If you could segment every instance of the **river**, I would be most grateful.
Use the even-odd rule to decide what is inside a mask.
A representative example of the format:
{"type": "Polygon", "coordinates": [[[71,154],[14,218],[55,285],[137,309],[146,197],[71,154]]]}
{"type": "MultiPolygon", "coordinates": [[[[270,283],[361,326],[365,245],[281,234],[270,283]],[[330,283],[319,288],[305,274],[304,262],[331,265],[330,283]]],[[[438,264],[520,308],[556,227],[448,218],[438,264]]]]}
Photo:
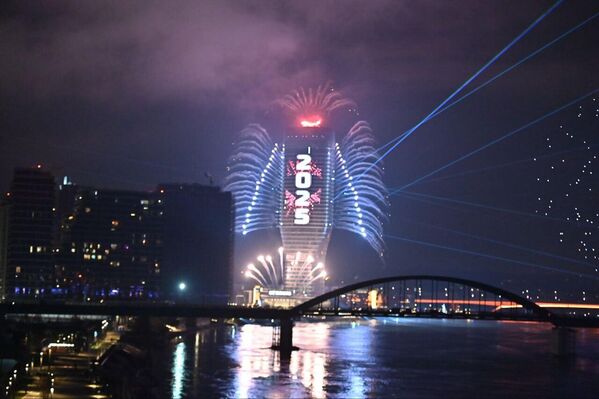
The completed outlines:
{"type": "Polygon", "coordinates": [[[582,329],[577,332],[577,356],[566,360],[551,355],[551,325],[538,323],[390,318],[386,319],[343,320],[320,322],[297,322],[294,328],[294,344],[301,348],[287,361],[282,361],[278,353],[270,349],[272,327],[249,324],[239,327],[222,325],[203,330],[181,342],[173,344],[165,388],[172,399],[204,397],[271,398],[358,398],[362,397],[399,398],[591,398],[599,398],[599,329],[582,329]]]}

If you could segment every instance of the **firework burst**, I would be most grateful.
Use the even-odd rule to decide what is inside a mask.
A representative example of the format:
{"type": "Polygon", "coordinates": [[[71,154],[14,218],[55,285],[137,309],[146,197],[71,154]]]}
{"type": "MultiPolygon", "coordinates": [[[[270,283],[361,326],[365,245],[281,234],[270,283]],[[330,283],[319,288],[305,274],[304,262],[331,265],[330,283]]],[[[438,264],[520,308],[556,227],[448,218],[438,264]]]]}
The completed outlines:
{"type": "MultiPolygon", "coordinates": [[[[249,263],[243,273],[246,278],[253,280],[259,285],[268,289],[282,289],[284,286],[284,263],[285,256],[283,247],[278,248],[278,258],[271,255],[260,255],[256,257],[257,263],[249,263]]],[[[303,277],[299,284],[299,292],[305,292],[314,281],[325,278],[327,275],[323,262],[316,263],[312,256],[303,257],[301,252],[297,252],[290,263],[294,266],[299,266],[303,277]]]]}
{"type": "Polygon", "coordinates": [[[305,116],[316,114],[329,114],[334,111],[342,108],[355,109],[356,105],[352,100],[345,97],[339,92],[334,90],[329,83],[318,86],[315,90],[311,88],[307,90],[300,88],[274,102],[291,113],[296,115],[305,116]]]}

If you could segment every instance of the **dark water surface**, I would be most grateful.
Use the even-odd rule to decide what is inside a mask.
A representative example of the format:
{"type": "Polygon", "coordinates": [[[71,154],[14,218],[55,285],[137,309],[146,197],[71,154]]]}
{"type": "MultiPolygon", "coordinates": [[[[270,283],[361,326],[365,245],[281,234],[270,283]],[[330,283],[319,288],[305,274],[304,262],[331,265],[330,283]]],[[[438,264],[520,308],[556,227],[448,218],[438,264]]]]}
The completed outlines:
{"type": "Polygon", "coordinates": [[[171,398],[235,397],[242,398],[279,398],[330,397],[349,398],[370,397],[391,398],[461,398],[599,398],[599,329],[582,329],[577,332],[577,357],[564,361],[551,355],[551,326],[537,323],[452,320],[377,319],[355,321],[299,322],[294,328],[294,344],[302,349],[293,353],[290,361],[281,361],[278,353],[270,349],[272,327],[254,325],[213,327],[172,346],[167,388],[171,398]]]}

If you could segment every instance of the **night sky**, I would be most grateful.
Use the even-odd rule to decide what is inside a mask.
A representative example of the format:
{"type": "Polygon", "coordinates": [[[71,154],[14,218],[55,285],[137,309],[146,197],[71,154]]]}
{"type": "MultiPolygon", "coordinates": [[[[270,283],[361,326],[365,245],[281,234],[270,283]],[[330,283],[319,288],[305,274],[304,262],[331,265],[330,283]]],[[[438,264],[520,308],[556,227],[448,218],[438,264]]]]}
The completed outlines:
{"type": "MultiPolygon", "coordinates": [[[[300,86],[313,87],[331,80],[335,88],[358,103],[359,115],[334,113],[329,124],[342,133],[357,119],[368,120],[382,145],[416,124],[552,5],[552,1],[373,1],[151,2],[147,1],[67,2],[4,1],[0,9],[0,190],[7,192],[13,168],[41,163],[58,176],[67,175],[77,184],[151,191],[160,182],[206,182],[207,172],[221,185],[234,136],[248,123],[257,122],[271,128],[288,123],[272,101],[300,86]]],[[[422,181],[391,197],[391,220],[386,226],[388,254],[383,265],[353,235],[334,232],[330,250],[331,273],[344,281],[399,273],[428,273],[469,277],[517,289],[535,288],[599,292],[599,261],[591,255],[599,216],[599,170],[592,176],[594,155],[599,153],[599,92],[422,181]]],[[[385,158],[386,182],[391,189],[403,186],[599,87],[599,16],[420,128],[385,158]]],[[[599,11],[599,1],[568,1],[562,4],[465,89],[472,89],[599,11]]]]}

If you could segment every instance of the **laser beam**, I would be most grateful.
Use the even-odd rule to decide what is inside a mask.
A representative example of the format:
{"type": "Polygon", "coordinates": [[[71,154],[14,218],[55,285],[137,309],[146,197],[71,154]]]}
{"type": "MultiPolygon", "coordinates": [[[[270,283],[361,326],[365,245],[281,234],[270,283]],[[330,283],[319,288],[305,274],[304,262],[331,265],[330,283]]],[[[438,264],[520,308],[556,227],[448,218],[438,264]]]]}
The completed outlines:
{"type": "Polygon", "coordinates": [[[465,254],[484,258],[494,260],[517,264],[529,267],[537,268],[566,274],[574,275],[580,277],[585,277],[599,280],[599,276],[595,276],[585,273],[576,272],[574,271],[561,269],[549,266],[541,265],[529,262],[487,254],[479,252],[437,244],[425,241],[418,240],[387,234],[385,237],[392,239],[411,243],[434,248],[465,254]]]}
{"type": "MultiPolygon", "coordinates": [[[[407,132],[372,164],[372,168],[388,155],[402,142],[406,139],[423,124],[427,122],[436,112],[442,108],[483,72],[498,59],[535,27],[547,16],[557,8],[564,0],[560,0],[555,3],[507,45],[493,57],[476,72],[467,79],[464,83],[442,102],[429,114],[407,132]]],[[[358,177],[358,179],[368,172],[368,168],[363,174],[358,177]]]]}
{"type": "MultiPolygon", "coordinates": [[[[418,184],[425,184],[448,179],[457,178],[472,174],[480,173],[512,166],[524,163],[532,162],[544,159],[552,158],[561,155],[574,152],[586,150],[599,147],[596,145],[592,146],[586,145],[571,149],[558,151],[535,157],[529,157],[522,159],[489,166],[487,167],[474,169],[448,175],[438,177],[421,182],[418,184]]],[[[389,190],[392,191],[401,187],[399,187],[389,190]]]]}
{"type": "Polygon", "coordinates": [[[508,213],[520,216],[524,216],[538,218],[566,223],[573,223],[566,220],[558,218],[547,216],[529,213],[510,209],[487,205],[456,199],[445,197],[436,196],[428,194],[412,192],[410,191],[404,191],[400,193],[403,195],[421,197],[427,198],[453,203],[475,207],[483,209],[491,210],[499,212],[508,213]]]}
{"type": "Polygon", "coordinates": [[[506,134],[458,158],[409,183],[391,192],[390,194],[394,194],[407,188],[412,186],[421,181],[466,159],[522,131],[569,107],[590,96],[598,92],[599,88],[594,90],[571,101],[533,120],[518,128],[513,130],[506,134]]]}
{"type": "MultiPolygon", "coordinates": [[[[441,109],[429,118],[427,121],[431,120],[473,94],[477,92],[491,83],[534,57],[540,53],[563,39],[569,35],[579,30],[584,26],[599,16],[599,12],[598,12],[557,37],[544,45],[538,48],[528,55],[492,77],[478,86],[441,109]]],[[[392,144],[403,137],[406,134],[411,130],[408,129],[396,137],[376,149],[380,151],[392,144]]]]}
{"type": "Polygon", "coordinates": [[[583,266],[591,267],[595,269],[598,267],[590,263],[544,251],[538,250],[504,241],[492,239],[487,237],[471,234],[457,230],[415,221],[408,218],[399,218],[409,223],[428,227],[434,229],[469,238],[511,248],[516,249],[530,253],[568,262],[579,264],[583,266]]]}

